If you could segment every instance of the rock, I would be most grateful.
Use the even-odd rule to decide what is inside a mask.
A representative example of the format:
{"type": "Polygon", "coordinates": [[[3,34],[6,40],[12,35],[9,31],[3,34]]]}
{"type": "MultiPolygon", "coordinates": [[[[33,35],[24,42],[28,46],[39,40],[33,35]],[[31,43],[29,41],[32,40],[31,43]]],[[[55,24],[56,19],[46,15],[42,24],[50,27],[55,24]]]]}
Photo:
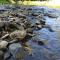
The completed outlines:
{"type": "Polygon", "coordinates": [[[32,28],[28,28],[27,31],[27,33],[31,33],[32,34],[33,33],[33,29],[32,28]]]}
{"type": "Polygon", "coordinates": [[[8,42],[6,41],[0,41],[0,49],[5,49],[8,44],[8,42]]]}
{"type": "Polygon", "coordinates": [[[32,13],[32,16],[38,16],[40,14],[36,13],[32,13]]]}
{"type": "Polygon", "coordinates": [[[28,8],[27,10],[32,10],[32,8],[28,8]]]}
{"type": "Polygon", "coordinates": [[[10,36],[11,38],[16,39],[16,38],[23,39],[26,35],[26,31],[24,30],[17,30],[13,32],[10,34],[10,36]]]}
{"type": "Polygon", "coordinates": [[[18,13],[20,14],[15,13],[11,13],[11,16],[22,18],[26,19],[26,16],[24,14],[18,13]]]}
{"type": "Polygon", "coordinates": [[[19,60],[23,59],[25,55],[24,49],[22,47],[19,43],[13,43],[15,44],[11,44],[9,47],[9,50],[13,57],[19,60]]]}
{"type": "Polygon", "coordinates": [[[19,18],[23,18],[26,19],[26,16],[22,14],[19,14],[19,18]]]}
{"type": "Polygon", "coordinates": [[[0,20],[0,27],[4,26],[4,22],[0,20]]]}
{"type": "Polygon", "coordinates": [[[47,15],[52,18],[57,18],[59,15],[56,13],[48,13],[47,15]]]}
{"type": "Polygon", "coordinates": [[[43,28],[42,27],[41,25],[37,25],[37,27],[39,30],[43,28]]]}
{"type": "Polygon", "coordinates": [[[39,20],[36,20],[36,23],[34,24],[39,25],[40,24],[39,20]]]}
{"type": "Polygon", "coordinates": [[[10,59],[11,57],[10,53],[8,52],[10,51],[6,51],[4,54],[4,60],[10,59]]]}
{"type": "Polygon", "coordinates": [[[43,25],[45,25],[45,21],[44,20],[40,20],[40,24],[43,25]]]}
{"type": "Polygon", "coordinates": [[[40,19],[40,18],[43,19],[44,18],[44,14],[40,14],[35,18],[40,19]]]}
{"type": "Polygon", "coordinates": [[[4,60],[4,55],[3,51],[0,50],[0,60],[4,60]]]}
{"type": "Polygon", "coordinates": [[[51,25],[51,28],[55,31],[57,32],[60,31],[60,15],[55,21],[55,23],[51,25]]]}
{"type": "Polygon", "coordinates": [[[41,24],[39,25],[45,25],[45,19],[43,14],[41,14],[36,17],[38,20],[36,22],[37,25],[41,24]]]}
{"type": "Polygon", "coordinates": [[[42,41],[38,41],[38,45],[44,45],[44,42],[42,41]]]}

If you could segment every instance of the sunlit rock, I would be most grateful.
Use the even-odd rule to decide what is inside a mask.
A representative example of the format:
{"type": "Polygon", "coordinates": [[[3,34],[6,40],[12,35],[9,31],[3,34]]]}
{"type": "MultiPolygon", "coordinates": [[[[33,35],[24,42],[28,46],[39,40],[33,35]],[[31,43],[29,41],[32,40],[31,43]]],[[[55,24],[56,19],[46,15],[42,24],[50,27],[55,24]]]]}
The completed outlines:
{"type": "Polygon", "coordinates": [[[19,31],[21,30],[17,30],[15,31],[10,34],[11,39],[12,38],[15,39],[16,38],[23,39],[26,35],[26,31],[23,30],[19,31]]]}
{"type": "Polygon", "coordinates": [[[8,42],[6,41],[0,41],[0,49],[5,49],[8,44],[8,42]]]}

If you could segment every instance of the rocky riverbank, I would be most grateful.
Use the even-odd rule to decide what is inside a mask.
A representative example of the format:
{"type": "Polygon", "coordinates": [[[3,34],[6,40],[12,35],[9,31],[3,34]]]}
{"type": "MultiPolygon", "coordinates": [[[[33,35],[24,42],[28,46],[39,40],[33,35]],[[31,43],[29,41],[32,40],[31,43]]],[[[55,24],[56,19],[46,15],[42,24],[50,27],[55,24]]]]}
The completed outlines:
{"type": "Polygon", "coordinates": [[[58,54],[60,54],[59,49],[60,51],[60,42],[59,40],[60,38],[59,34],[60,30],[60,11],[56,9],[52,9],[47,7],[30,6],[32,7],[28,6],[14,6],[10,5],[6,6],[8,5],[4,6],[3,5],[1,6],[0,7],[0,60],[58,60],[60,59],[60,55],[58,54]]]}

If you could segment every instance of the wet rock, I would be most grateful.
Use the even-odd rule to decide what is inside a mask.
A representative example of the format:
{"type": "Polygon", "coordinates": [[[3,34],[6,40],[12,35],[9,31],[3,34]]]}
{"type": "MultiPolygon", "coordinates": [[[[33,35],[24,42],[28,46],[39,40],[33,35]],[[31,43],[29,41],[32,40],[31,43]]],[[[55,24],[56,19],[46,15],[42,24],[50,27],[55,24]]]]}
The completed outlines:
{"type": "Polygon", "coordinates": [[[45,21],[44,20],[40,20],[40,24],[43,25],[45,25],[45,21]]]}
{"type": "Polygon", "coordinates": [[[8,51],[7,50],[4,54],[4,60],[7,60],[11,58],[10,52],[8,51]]]}
{"type": "Polygon", "coordinates": [[[4,60],[4,52],[0,50],[0,60],[4,60]]]}
{"type": "Polygon", "coordinates": [[[32,16],[38,16],[40,14],[36,13],[32,13],[32,16]]]}
{"type": "Polygon", "coordinates": [[[20,13],[20,14],[15,13],[11,13],[12,16],[22,18],[26,19],[26,16],[20,13]]]}
{"type": "Polygon", "coordinates": [[[0,27],[4,26],[4,22],[2,21],[0,21],[0,27]]]}
{"type": "Polygon", "coordinates": [[[40,24],[40,21],[38,20],[37,19],[35,24],[38,25],[40,24]]]}
{"type": "Polygon", "coordinates": [[[59,15],[56,13],[48,13],[48,16],[52,18],[57,18],[59,15]]]}
{"type": "Polygon", "coordinates": [[[45,21],[44,14],[41,14],[36,17],[38,19],[36,23],[41,25],[45,25],[45,21]]]}
{"type": "Polygon", "coordinates": [[[42,29],[42,26],[41,25],[37,25],[38,30],[42,29]]]}
{"type": "Polygon", "coordinates": [[[44,18],[44,14],[40,14],[35,18],[39,19],[43,19],[44,18]]]}
{"type": "Polygon", "coordinates": [[[44,27],[45,23],[45,21],[43,20],[39,20],[41,21],[37,20],[35,26],[36,28],[40,29],[44,27]]]}
{"type": "Polygon", "coordinates": [[[27,33],[31,33],[32,34],[33,33],[33,29],[32,28],[28,28],[27,31],[27,33]]]}
{"type": "Polygon", "coordinates": [[[24,50],[20,44],[18,43],[13,43],[15,44],[11,44],[9,47],[9,50],[13,57],[17,59],[18,60],[22,60],[23,59],[25,55],[24,50]]]}
{"type": "Polygon", "coordinates": [[[32,10],[32,8],[28,8],[27,10],[32,10]]]}
{"type": "Polygon", "coordinates": [[[7,11],[7,8],[6,10],[4,6],[0,6],[0,13],[5,13],[3,12],[7,11]]]}
{"type": "Polygon", "coordinates": [[[38,41],[38,45],[44,45],[44,42],[42,41],[38,41]]]}
{"type": "Polygon", "coordinates": [[[8,42],[6,41],[0,41],[0,49],[5,49],[8,44],[8,42]]]}

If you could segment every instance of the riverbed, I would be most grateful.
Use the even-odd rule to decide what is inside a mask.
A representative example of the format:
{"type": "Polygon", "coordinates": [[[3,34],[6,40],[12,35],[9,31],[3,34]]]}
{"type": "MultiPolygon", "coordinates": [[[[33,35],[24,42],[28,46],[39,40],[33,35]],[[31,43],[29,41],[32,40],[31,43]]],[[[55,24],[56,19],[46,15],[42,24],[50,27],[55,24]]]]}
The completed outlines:
{"type": "MultiPolygon", "coordinates": [[[[44,14],[44,19],[46,23],[44,24],[48,25],[49,27],[43,27],[42,29],[38,30],[34,30],[34,32],[32,32],[36,35],[30,39],[27,43],[32,49],[32,55],[28,56],[30,55],[26,55],[24,59],[25,60],[60,60],[60,10],[58,9],[49,8],[44,6],[32,6],[30,7],[29,5],[28,9],[26,6],[22,8],[18,7],[16,7],[16,8],[9,6],[11,7],[6,6],[8,7],[4,6],[5,7],[1,6],[0,7],[3,7],[1,8],[0,9],[1,13],[0,11],[0,16],[2,12],[3,14],[2,10],[9,10],[9,12],[12,8],[14,10],[15,9],[15,12],[18,12],[17,9],[19,10],[20,9],[24,10],[26,8],[25,12],[22,14],[25,14],[28,19],[32,24],[35,23],[36,19],[35,16],[32,16],[31,13],[35,13],[39,14],[40,13],[44,14]],[[41,41],[45,44],[41,45],[40,45],[34,41],[41,41]],[[49,31],[51,30],[48,28],[50,27],[53,31],[49,31]],[[29,14],[28,12],[29,10],[29,14]]],[[[12,57],[7,60],[16,60],[12,57]]]]}

